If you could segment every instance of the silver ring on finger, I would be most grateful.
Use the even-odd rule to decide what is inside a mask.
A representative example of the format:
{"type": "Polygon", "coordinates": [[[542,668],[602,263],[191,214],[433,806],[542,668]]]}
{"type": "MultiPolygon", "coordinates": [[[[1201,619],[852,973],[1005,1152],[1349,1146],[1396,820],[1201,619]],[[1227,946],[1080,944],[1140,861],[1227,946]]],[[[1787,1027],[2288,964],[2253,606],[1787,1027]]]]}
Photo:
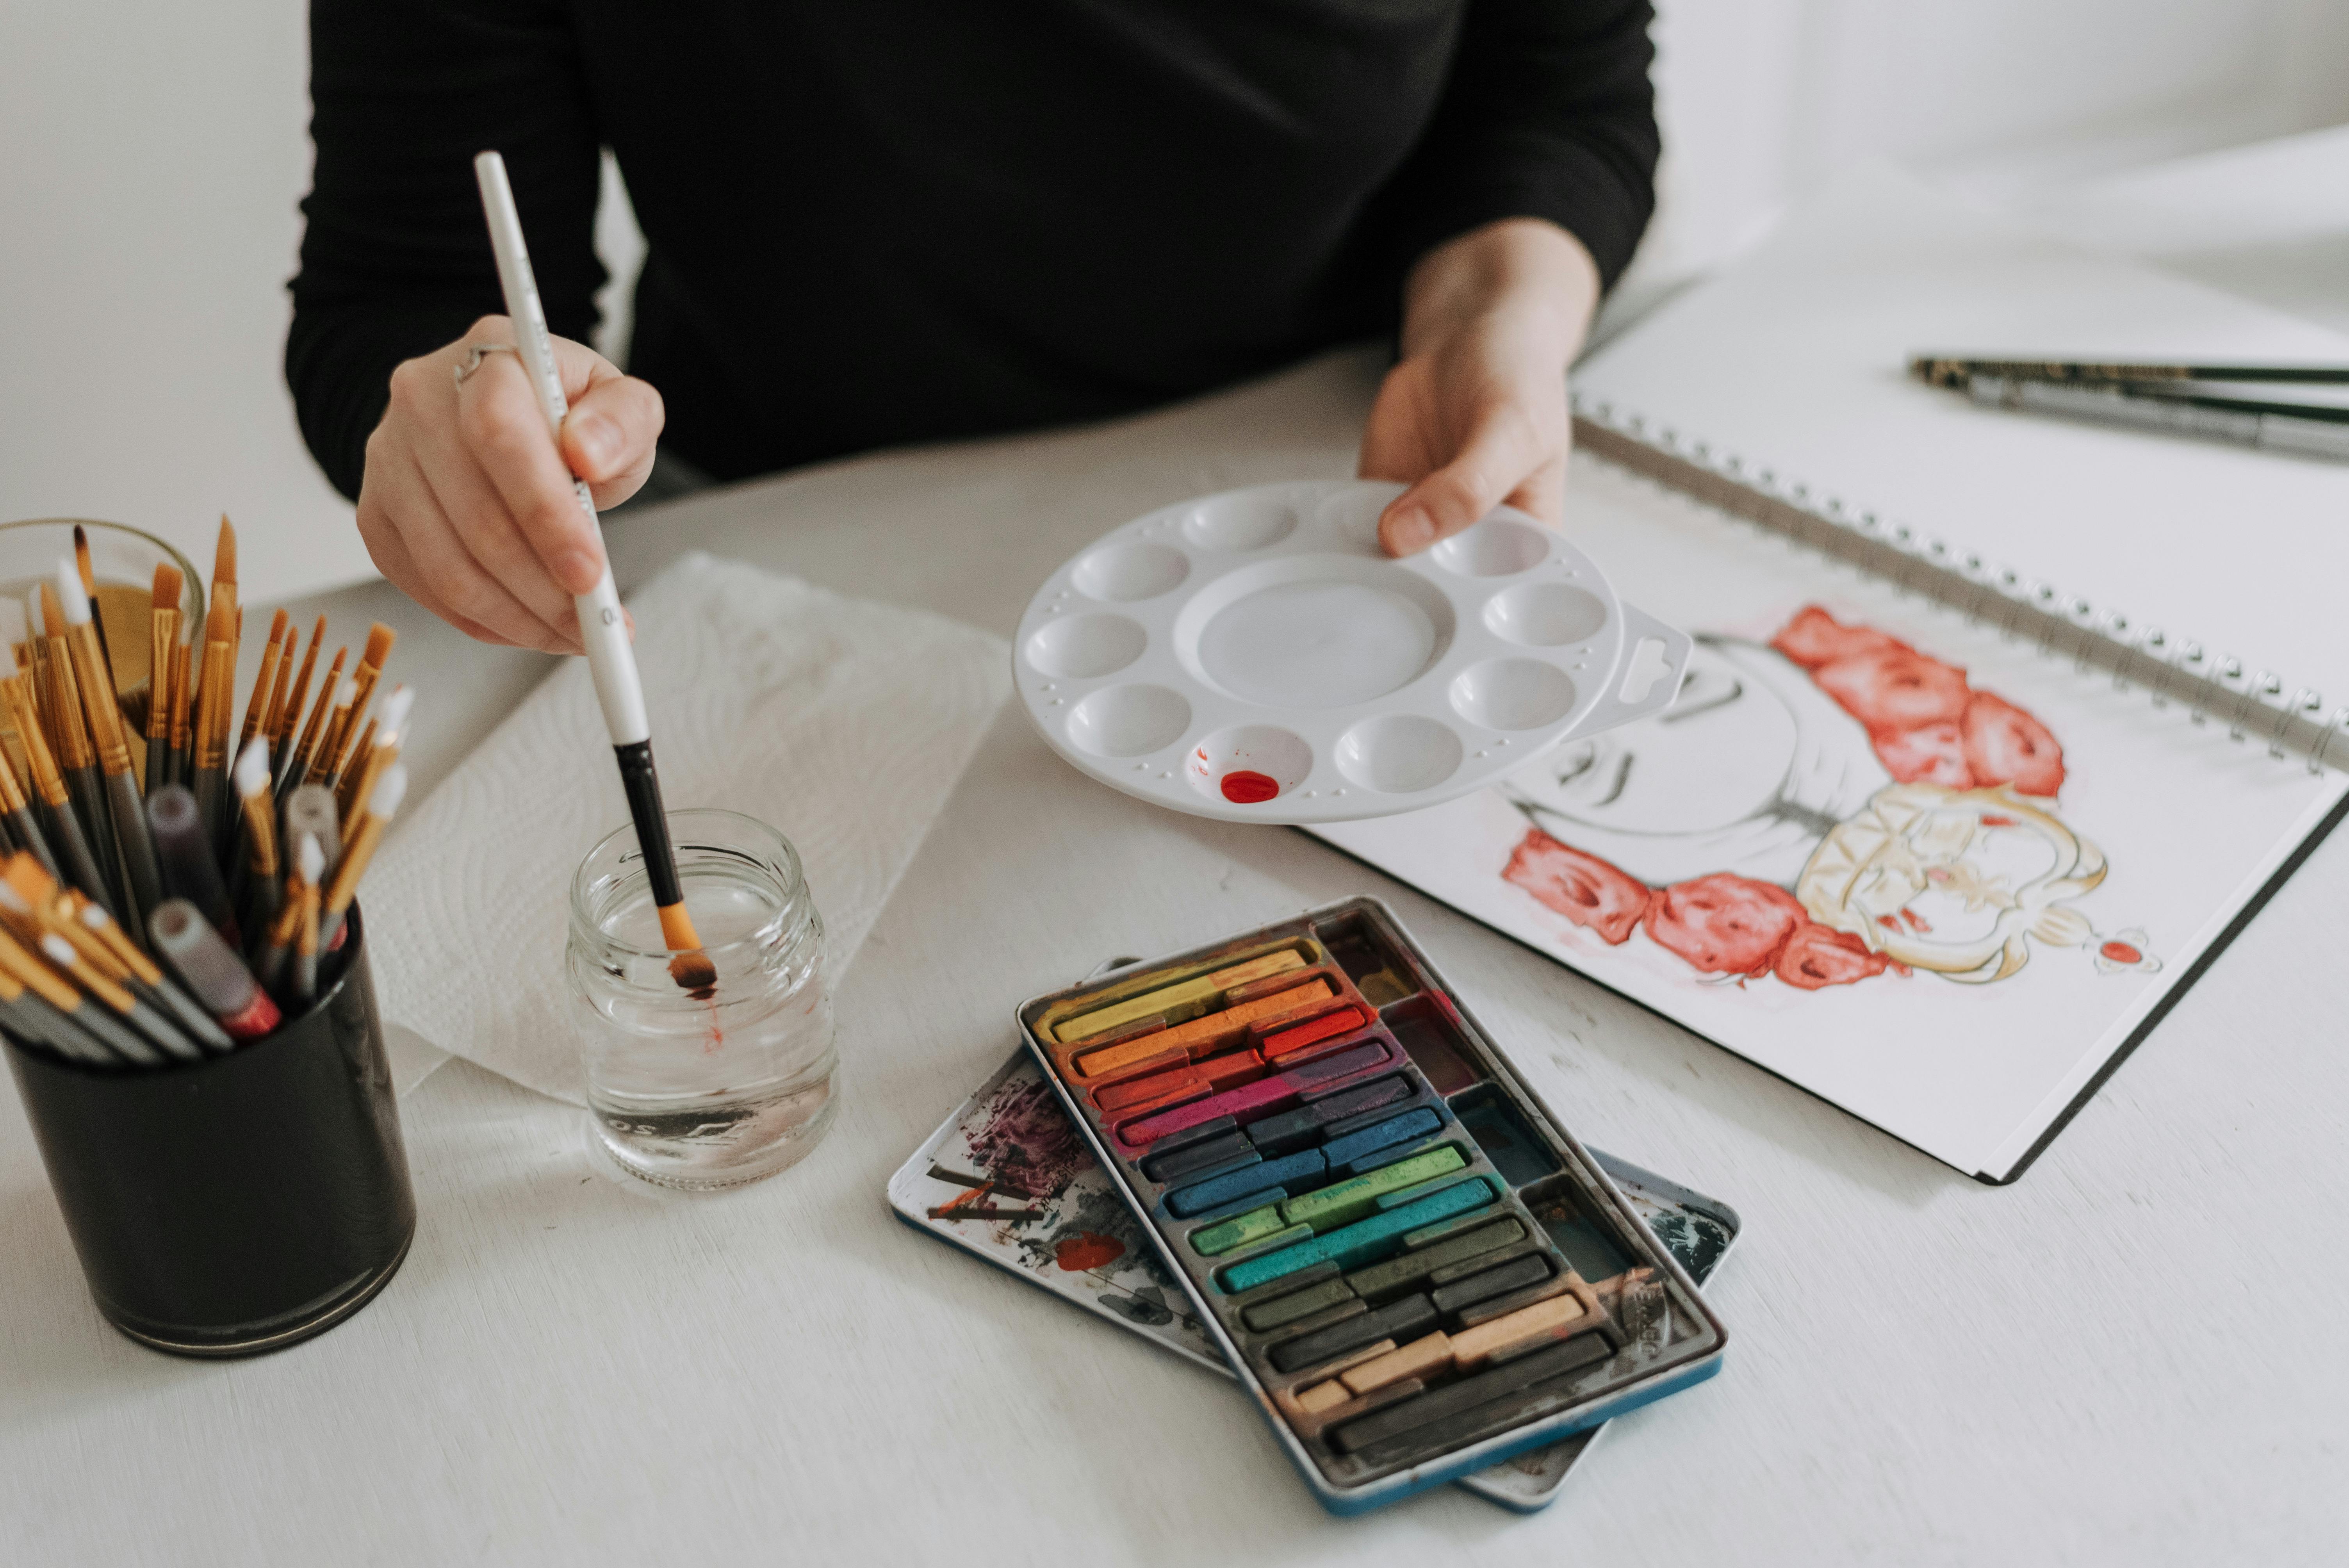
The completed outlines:
{"type": "Polygon", "coordinates": [[[513,344],[488,343],[470,345],[463,359],[452,367],[453,384],[460,387],[471,374],[479,369],[486,356],[500,352],[520,355],[519,346],[513,344]]]}

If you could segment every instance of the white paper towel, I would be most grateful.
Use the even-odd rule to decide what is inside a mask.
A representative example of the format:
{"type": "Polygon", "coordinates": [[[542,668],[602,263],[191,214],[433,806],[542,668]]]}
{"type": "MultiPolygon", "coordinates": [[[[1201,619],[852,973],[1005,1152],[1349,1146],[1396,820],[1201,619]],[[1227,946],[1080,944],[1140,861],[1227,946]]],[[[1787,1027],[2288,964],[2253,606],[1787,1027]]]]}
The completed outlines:
{"type": "MultiPolygon", "coordinates": [[[[773,825],[796,846],[826,929],[828,974],[836,985],[1009,690],[1008,647],[999,637],[940,616],[844,597],[698,552],[678,560],[629,599],[666,806],[729,808],[773,825]]],[[[453,1052],[551,1097],[583,1101],[563,965],[569,878],[589,848],[628,818],[585,660],[568,660],[395,829],[367,880],[362,902],[382,1013],[393,1039],[395,1076],[404,1090],[453,1052]]]]}

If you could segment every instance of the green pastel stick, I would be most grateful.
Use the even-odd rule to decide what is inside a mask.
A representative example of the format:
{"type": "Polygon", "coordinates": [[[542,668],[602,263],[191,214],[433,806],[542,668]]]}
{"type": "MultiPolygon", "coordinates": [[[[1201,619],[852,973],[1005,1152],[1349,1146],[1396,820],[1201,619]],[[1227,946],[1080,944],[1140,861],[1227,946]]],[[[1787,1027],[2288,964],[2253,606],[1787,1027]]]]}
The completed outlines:
{"type": "Polygon", "coordinates": [[[1381,1197],[1464,1169],[1467,1161],[1457,1148],[1445,1145],[1371,1172],[1281,1202],[1280,1207],[1287,1222],[1310,1224],[1319,1233],[1361,1220],[1377,1208],[1381,1197]]]}
{"type": "Polygon", "coordinates": [[[1301,1237],[1311,1233],[1302,1227],[1291,1227],[1281,1218],[1278,1204],[1268,1204],[1198,1230],[1189,1239],[1194,1249],[1202,1255],[1214,1256],[1274,1236],[1288,1229],[1299,1229],[1301,1237]]]}
{"type": "Polygon", "coordinates": [[[1498,1194],[1481,1180],[1454,1185],[1404,1207],[1223,1267],[1220,1282],[1225,1292],[1237,1294],[1328,1260],[1346,1268],[1371,1262],[1395,1246],[1405,1233],[1488,1203],[1498,1194]]]}

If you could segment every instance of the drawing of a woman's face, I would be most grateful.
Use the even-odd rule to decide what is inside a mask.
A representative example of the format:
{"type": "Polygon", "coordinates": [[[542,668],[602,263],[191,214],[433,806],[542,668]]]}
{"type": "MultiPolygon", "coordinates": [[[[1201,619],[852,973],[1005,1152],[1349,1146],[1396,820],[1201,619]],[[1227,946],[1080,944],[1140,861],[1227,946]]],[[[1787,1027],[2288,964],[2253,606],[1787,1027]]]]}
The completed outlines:
{"type": "Polygon", "coordinates": [[[1530,796],[1568,820],[1628,834],[1677,833],[1718,829],[1747,818],[1776,799],[1795,754],[1798,729],[1793,712],[1766,687],[1745,674],[1713,643],[1698,642],[1672,707],[1647,721],[1562,747],[1547,768],[1530,770],[1516,781],[1530,796]]]}
{"type": "Polygon", "coordinates": [[[1670,710],[1649,719],[1563,747],[1509,779],[1508,789],[1554,836],[1607,860],[1654,886],[1724,870],[1789,886],[1824,834],[1890,780],[1860,725],[1817,688],[1806,672],[1766,646],[1733,639],[1698,638],[1681,692],[1670,710]]]}

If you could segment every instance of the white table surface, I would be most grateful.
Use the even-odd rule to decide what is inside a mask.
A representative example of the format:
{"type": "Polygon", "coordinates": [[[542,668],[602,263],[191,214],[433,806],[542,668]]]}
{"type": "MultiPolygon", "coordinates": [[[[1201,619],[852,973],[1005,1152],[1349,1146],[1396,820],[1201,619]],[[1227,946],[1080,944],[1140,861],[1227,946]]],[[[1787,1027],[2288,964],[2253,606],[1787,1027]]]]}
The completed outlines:
{"type": "MultiPolygon", "coordinates": [[[[2325,844],[2017,1186],[1990,1190],[1302,836],[1159,812],[1082,779],[1007,710],[877,924],[841,994],[845,1106],[826,1143],[785,1177],[722,1197],[676,1200],[599,1173],[583,1150],[581,1113],[451,1061],[402,1105],[421,1219],[406,1266],[366,1311],[307,1346],[246,1363],[188,1363],[145,1351],[106,1326],[88,1298],[22,1114],[0,1111],[0,1553],[8,1563],[1344,1562],[1350,1564],[2327,1561],[2349,1522],[2349,1359],[2326,1315],[2349,1288],[2338,1202],[2349,1086],[2335,978],[2349,941],[2349,840],[2325,844]],[[888,1174],[1010,1049],[1009,1006],[1116,952],[1156,953],[1365,890],[1386,895],[1584,1139],[1731,1201],[1748,1229],[1711,1292],[1733,1336],[1722,1377],[1618,1422],[1545,1515],[1521,1519],[1447,1488],[1352,1522],[1324,1515],[1231,1386],[895,1222],[882,1198],[888,1174]]],[[[1377,366],[1344,354],[1207,402],[1086,431],[868,459],[643,511],[613,525],[624,587],[694,545],[1009,633],[1031,585],[1081,542],[1158,503],[1243,482],[1346,473],[1377,366]]],[[[372,614],[400,628],[397,674],[423,693],[410,766],[436,779],[545,671],[545,659],[470,645],[379,584],[312,602],[352,631],[372,614]]]]}

